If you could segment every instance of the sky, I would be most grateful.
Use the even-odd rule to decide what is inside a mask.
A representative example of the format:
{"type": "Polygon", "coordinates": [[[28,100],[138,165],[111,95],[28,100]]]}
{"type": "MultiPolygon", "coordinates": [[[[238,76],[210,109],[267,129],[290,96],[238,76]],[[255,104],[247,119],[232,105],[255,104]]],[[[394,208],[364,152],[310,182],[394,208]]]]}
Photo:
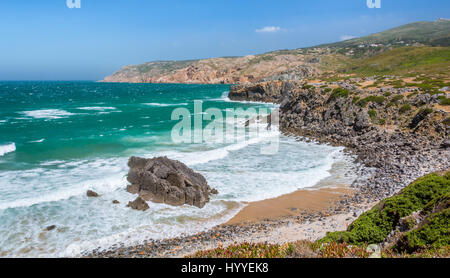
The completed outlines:
{"type": "Polygon", "coordinates": [[[69,9],[65,0],[0,0],[0,80],[99,80],[126,65],[142,63],[155,60],[179,60],[257,54],[280,49],[292,49],[337,41],[367,35],[416,21],[431,21],[441,18],[450,18],[450,0],[381,0],[381,8],[368,8],[366,0],[168,0],[81,0],[81,7],[69,9]]]}

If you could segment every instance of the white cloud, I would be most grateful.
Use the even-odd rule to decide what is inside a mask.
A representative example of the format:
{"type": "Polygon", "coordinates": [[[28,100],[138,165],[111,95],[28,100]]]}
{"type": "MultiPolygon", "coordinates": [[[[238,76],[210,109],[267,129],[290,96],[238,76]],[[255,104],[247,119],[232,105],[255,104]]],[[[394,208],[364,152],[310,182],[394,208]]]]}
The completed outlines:
{"type": "Polygon", "coordinates": [[[340,38],[341,41],[349,40],[357,37],[350,35],[342,35],[340,38]]]}
{"type": "Polygon", "coordinates": [[[255,30],[255,32],[262,33],[273,33],[281,31],[281,28],[277,26],[268,26],[264,27],[260,29],[255,30]]]}

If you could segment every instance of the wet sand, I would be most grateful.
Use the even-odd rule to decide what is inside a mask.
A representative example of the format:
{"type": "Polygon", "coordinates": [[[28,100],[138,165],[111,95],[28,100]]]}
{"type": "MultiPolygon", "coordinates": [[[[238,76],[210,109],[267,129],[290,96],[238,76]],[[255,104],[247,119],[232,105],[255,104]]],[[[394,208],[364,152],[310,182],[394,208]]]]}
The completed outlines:
{"type": "Polygon", "coordinates": [[[307,190],[299,190],[293,193],[281,196],[276,198],[250,203],[236,215],[225,224],[229,225],[238,224],[248,224],[258,222],[265,220],[271,220],[293,216],[301,216],[305,211],[309,212],[328,211],[333,205],[337,201],[352,194],[353,190],[346,187],[336,187],[334,188],[315,188],[307,190]]]}

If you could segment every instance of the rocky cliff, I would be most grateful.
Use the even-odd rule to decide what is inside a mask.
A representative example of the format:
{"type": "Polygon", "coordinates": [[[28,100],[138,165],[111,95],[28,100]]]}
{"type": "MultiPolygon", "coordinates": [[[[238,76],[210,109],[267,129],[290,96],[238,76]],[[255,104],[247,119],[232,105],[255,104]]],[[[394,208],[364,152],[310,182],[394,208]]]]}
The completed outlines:
{"type": "Polygon", "coordinates": [[[321,65],[321,61],[331,55],[325,50],[317,50],[313,51],[305,50],[299,50],[286,53],[282,52],[275,52],[258,55],[251,55],[243,57],[214,58],[210,59],[182,61],[159,61],[124,67],[110,76],[104,78],[103,82],[159,83],[184,83],[188,84],[192,83],[211,84],[240,84],[259,81],[263,79],[270,80],[296,80],[314,76],[320,72],[321,65]]]}
{"type": "Polygon", "coordinates": [[[359,193],[355,195],[356,202],[367,198],[379,200],[393,194],[413,180],[419,177],[437,170],[450,168],[450,153],[448,136],[449,116],[448,109],[439,106],[439,95],[424,94],[416,92],[412,89],[398,88],[361,89],[349,81],[343,82],[321,83],[312,85],[298,82],[267,82],[245,86],[236,86],[231,89],[230,98],[237,100],[252,100],[274,102],[280,103],[280,127],[284,133],[309,138],[313,138],[319,141],[348,147],[358,155],[358,161],[375,170],[369,183],[353,184],[359,193]],[[403,111],[405,107],[409,107],[408,111],[403,111]]]}

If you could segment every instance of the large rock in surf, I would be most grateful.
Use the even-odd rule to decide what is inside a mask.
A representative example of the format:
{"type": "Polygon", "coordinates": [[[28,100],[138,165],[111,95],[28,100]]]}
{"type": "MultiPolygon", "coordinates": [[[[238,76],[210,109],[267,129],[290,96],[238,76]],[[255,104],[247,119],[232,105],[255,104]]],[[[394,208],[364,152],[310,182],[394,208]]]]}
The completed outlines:
{"type": "Polygon", "coordinates": [[[206,180],[201,174],[195,172],[184,164],[178,161],[172,160],[165,157],[157,157],[150,159],[131,157],[127,165],[130,167],[127,180],[132,184],[127,187],[127,191],[133,194],[138,194],[143,200],[159,203],[164,203],[175,206],[180,206],[186,204],[196,206],[201,208],[210,200],[209,196],[217,191],[211,189],[206,180]]]}

